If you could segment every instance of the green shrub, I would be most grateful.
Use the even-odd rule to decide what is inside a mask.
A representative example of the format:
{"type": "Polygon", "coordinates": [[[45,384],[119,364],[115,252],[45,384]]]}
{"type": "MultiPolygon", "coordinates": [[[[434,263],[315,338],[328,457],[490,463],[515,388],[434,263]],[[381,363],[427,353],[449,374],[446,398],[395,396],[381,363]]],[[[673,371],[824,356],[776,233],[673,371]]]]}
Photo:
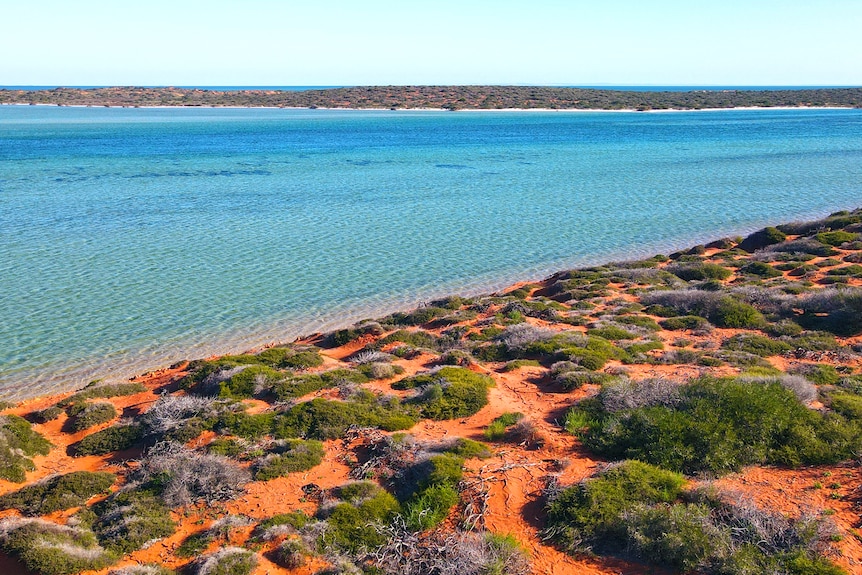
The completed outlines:
{"type": "Polygon", "coordinates": [[[704,318],[697,316],[681,316],[669,318],[658,323],[663,329],[675,331],[700,329],[709,325],[708,321],[704,318]]]}
{"type": "Polygon", "coordinates": [[[288,356],[283,359],[277,367],[295,369],[307,369],[323,365],[323,357],[315,350],[304,350],[288,356]]]}
{"type": "Polygon", "coordinates": [[[368,377],[360,371],[349,369],[336,369],[314,374],[304,374],[285,378],[273,385],[271,390],[278,400],[282,401],[300,397],[319,390],[337,387],[346,383],[362,384],[368,381],[368,377]]]}
{"type": "Polygon", "coordinates": [[[736,299],[732,296],[722,292],[699,290],[673,290],[652,292],[644,295],[641,300],[651,306],[656,305],[673,309],[675,315],[696,315],[705,317],[716,326],[728,328],[757,328],[764,325],[765,321],[762,315],[750,305],[736,299]]]}
{"type": "Polygon", "coordinates": [[[217,455],[234,458],[240,455],[244,452],[243,446],[237,440],[222,438],[216,438],[207,445],[208,452],[217,455]]]}
{"type": "Polygon", "coordinates": [[[604,338],[604,339],[616,341],[617,340],[636,339],[638,335],[616,326],[605,326],[605,327],[590,329],[587,332],[588,335],[604,338]]]}
{"type": "Polygon", "coordinates": [[[190,572],[194,575],[250,575],[257,564],[257,556],[251,551],[236,547],[225,547],[213,553],[200,558],[192,564],[190,572]]]}
{"type": "Polygon", "coordinates": [[[763,278],[769,278],[778,277],[782,275],[781,271],[770,265],[764,262],[758,261],[753,261],[740,268],[740,271],[745,273],[759,276],[763,278]]]}
{"type": "Polygon", "coordinates": [[[698,262],[683,264],[672,264],[666,268],[667,271],[686,281],[695,281],[712,279],[721,280],[727,279],[733,273],[722,265],[698,262]]]}
{"type": "Polygon", "coordinates": [[[79,432],[112,420],[117,416],[117,411],[113,404],[109,402],[96,402],[92,403],[73,404],[69,409],[70,416],[72,416],[71,425],[73,431],[79,432]]]}
{"type": "Polygon", "coordinates": [[[537,360],[523,359],[518,359],[507,362],[503,367],[501,371],[508,372],[517,370],[523,367],[540,367],[541,364],[537,360]]]}
{"type": "Polygon", "coordinates": [[[113,474],[104,472],[77,471],[63,475],[54,476],[0,497],[0,509],[14,508],[29,516],[45,515],[60,510],[83,505],[87,500],[96,495],[107,491],[114,482],[116,478],[113,474]]]}
{"type": "Polygon", "coordinates": [[[306,557],[312,553],[300,539],[289,539],[281,543],[271,554],[274,562],[278,565],[287,569],[296,569],[303,566],[306,561],[306,557]]]}
{"type": "Polygon", "coordinates": [[[376,427],[389,431],[408,429],[417,423],[417,419],[413,412],[403,406],[396,400],[385,402],[378,402],[373,396],[367,401],[330,401],[318,398],[298,404],[279,414],[273,425],[273,436],[280,438],[293,438],[302,437],[321,440],[341,437],[346,429],[351,426],[376,427]]]}
{"type": "Polygon", "coordinates": [[[624,553],[633,559],[671,567],[679,571],[723,575],[729,574],[752,575],[763,573],[843,573],[817,553],[828,543],[828,529],[823,529],[823,521],[803,517],[796,520],[762,510],[734,496],[732,501],[710,490],[681,491],[682,477],[642,463],[628,461],[561,492],[549,502],[548,527],[544,534],[569,552],[624,553]]]}
{"type": "Polygon", "coordinates": [[[636,461],[626,461],[610,469],[601,475],[564,490],[548,506],[548,526],[555,540],[565,548],[571,550],[586,549],[589,545],[601,550],[619,550],[624,549],[625,523],[621,521],[622,514],[642,504],[668,503],[676,500],[680,495],[684,480],[681,475],[636,461]]]}
{"type": "Polygon", "coordinates": [[[824,244],[837,247],[844,243],[855,241],[859,238],[859,234],[838,230],[832,231],[819,233],[815,235],[816,240],[824,244]]]}
{"type": "Polygon", "coordinates": [[[102,545],[113,553],[124,554],[140,549],[146,544],[156,539],[167,537],[174,533],[175,525],[167,507],[151,490],[139,489],[119,491],[107,499],[93,506],[96,518],[93,524],[93,528],[102,545]]]}
{"type": "Polygon", "coordinates": [[[768,357],[782,354],[791,350],[791,346],[785,342],[758,335],[744,333],[730,337],[722,342],[722,348],[749,353],[763,357],[768,357]]]}
{"type": "Polygon", "coordinates": [[[651,562],[673,567],[684,572],[690,572],[706,565],[729,545],[729,538],[710,525],[711,509],[705,505],[691,504],[676,504],[674,505],[638,506],[623,514],[620,518],[625,520],[627,532],[626,537],[632,544],[634,554],[647,559],[651,562]]]}
{"type": "Polygon", "coordinates": [[[206,550],[214,539],[214,536],[208,529],[194,534],[187,536],[175,551],[176,556],[185,558],[198,556],[206,550]]]}
{"type": "Polygon", "coordinates": [[[30,414],[31,418],[37,423],[43,424],[57,419],[64,411],[63,409],[55,405],[41,410],[35,411],[30,414]]]}
{"type": "Polygon", "coordinates": [[[418,348],[437,349],[439,338],[428,332],[423,330],[410,331],[406,330],[399,330],[380,339],[376,342],[371,347],[379,349],[391,343],[399,342],[408,345],[418,348]]]}
{"type": "Polygon", "coordinates": [[[113,426],[89,435],[73,445],[73,451],[75,456],[101,455],[130,448],[140,441],[144,437],[143,429],[138,425],[115,425],[113,426]]]}
{"type": "Polygon", "coordinates": [[[489,447],[483,443],[469,439],[463,438],[458,438],[452,447],[446,449],[446,452],[457,456],[463,459],[473,459],[471,458],[484,459],[490,457],[492,453],[489,447]]]}
{"type": "Polygon", "coordinates": [[[756,309],[750,305],[739,301],[729,296],[720,299],[716,307],[710,313],[707,317],[717,326],[727,328],[758,328],[764,324],[763,316],[756,309]]]}
{"type": "Polygon", "coordinates": [[[297,439],[288,440],[283,448],[284,452],[264,458],[256,467],[254,478],[258,481],[263,481],[286,475],[293,472],[309,470],[322,462],[325,453],[322,442],[312,440],[306,441],[297,439]]]}
{"type": "Polygon", "coordinates": [[[853,287],[845,288],[827,288],[816,290],[801,297],[794,306],[802,309],[803,314],[796,317],[796,321],[805,328],[822,330],[827,331],[835,335],[848,337],[862,333],[862,289],[853,287]]]}
{"type": "Polygon", "coordinates": [[[814,351],[830,351],[839,349],[841,347],[837,340],[831,334],[820,332],[803,332],[801,335],[784,340],[795,350],[814,351]]]}
{"type": "Polygon", "coordinates": [[[569,416],[575,421],[589,422],[587,430],[580,433],[584,444],[597,453],[610,458],[635,458],[670,469],[691,473],[706,471],[716,474],[737,470],[745,465],[759,463],[792,465],[834,462],[850,457],[862,444],[862,428],[837,415],[826,416],[806,408],[791,391],[774,381],[740,382],[732,380],[701,379],[679,388],[680,398],[669,405],[658,403],[635,403],[636,407],[611,410],[603,404],[602,393],[597,401],[582,402],[575,410],[577,416],[569,416]]]}
{"type": "Polygon", "coordinates": [[[658,323],[655,322],[652,318],[644,316],[627,315],[615,318],[616,322],[627,325],[632,325],[653,331],[657,331],[661,329],[658,323]]]}
{"type": "Polygon", "coordinates": [[[784,232],[774,227],[768,227],[751,234],[739,243],[738,247],[743,250],[748,252],[752,252],[765,247],[783,242],[787,237],[784,232]]]}
{"type": "Polygon", "coordinates": [[[792,373],[802,375],[807,379],[819,385],[835,385],[840,381],[841,377],[837,370],[833,366],[826,364],[803,364],[789,370],[792,373]]]}
{"type": "Polygon", "coordinates": [[[311,518],[301,511],[297,511],[275,515],[262,521],[253,529],[252,538],[256,540],[267,538],[267,532],[274,528],[284,526],[288,526],[296,530],[302,529],[311,522],[311,518]]]}
{"type": "Polygon", "coordinates": [[[334,549],[355,552],[361,549],[372,549],[385,543],[387,538],[379,526],[387,525],[400,510],[400,505],[392,495],[378,487],[356,504],[345,502],[336,505],[326,518],[328,528],[318,540],[319,548],[329,550],[334,549]]]}
{"type": "Polygon", "coordinates": [[[272,412],[265,412],[254,414],[250,414],[243,412],[229,412],[220,416],[215,426],[220,432],[228,432],[240,437],[248,439],[255,439],[273,433],[276,419],[276,413],[272,412]]]}
{"type": "Polygon", "coordinates": [[[802,333],[802,328],[796,323],[790,320],[782,320],[777,322],[768,324],[762,329],[769,335],[774,337],[791,336],[796,336],[802,333]]]}
{"type": "Polygon", "coordinates": [[[833,410],[850,419],[858,420],[862,420],[862,396],[856,394],[841,392],[832,392],[829,396],[829,405],[833,410]]]}
{"type": "Polygon", "coordinates": [[[107,398],[131,395],[147,391],[147,387],[139,383],[103,384],[98,384],[98,382],[93,382],[81,391],[74,394],[57,403],[58,407],[64,408],[69,406],[89,399],[102,398],[107,398]]]}
{"type": "Polygon", "coordinates": [[[358,372],[367,378],[376,380],[393,378],[404,373],[404,368],[399,365],[383,362],[374,362],[363,364],[357,367],[358,372]]]}
{"type": "Polygon", "coordinates": [[[263,365],[251,365],[227,379],[219,384],[219,397],[239,399],[252,397],[258,392],[272,386],[285,377],[283,374],[270,367],[263,365]]]}
{"type": "Polygon", "coordinates": [[[524,417],[522,413],[504,413],[493,420],[483,432],[486,439],[490,441],[501,441],[505,436],[507,429],[513,426],[523,419],[524,417]]]}
{"type": "Polygon", "coordinates": [[[31,457],[37,455],[47,455],[52,446],[42,435],[32,429],[31,425],[24,419],[15,415],[2,415],[0,419],[0,479],[16,482],[24,482],[26,475],[26,471],[35,470],[31,457]]]}
{"type": "Polygon", "coordinates": [[[410,402],[418,406],[423,417],[438,420],[453,419],[467,417],[476,413],[488,403],[488,388],[493,385],[493,380],[488,376],[476,373],[466,369],[457,367],[446,367],[429,376],[416,376],[423,379],[413,379],[412,385],[424,385],[424,391],[410,402]]]}
{"type": "Polygon", "coordinates": [[[94,534],[89,529],[60,525],[37,519],[24,520],[8,519],[1,523],[3,534],[0,538],[0,547],[7,553],[19,559],[30,572],[46,575],[60,575],[75,574],[87,570],[96,570],[105,568],[117,560],[117,556],[100,547],[94,534]]]}
{"type": "Polygon", "coordinates": [[[407,504],[404,513],[405,522],[410,529],[417,531],[424,531],[436,527],[447,517],[452,508],[460,501],[459,491],[449,484],[439,484],[430,486],[422,491],[418,496],[410,500],[407,504]]]}

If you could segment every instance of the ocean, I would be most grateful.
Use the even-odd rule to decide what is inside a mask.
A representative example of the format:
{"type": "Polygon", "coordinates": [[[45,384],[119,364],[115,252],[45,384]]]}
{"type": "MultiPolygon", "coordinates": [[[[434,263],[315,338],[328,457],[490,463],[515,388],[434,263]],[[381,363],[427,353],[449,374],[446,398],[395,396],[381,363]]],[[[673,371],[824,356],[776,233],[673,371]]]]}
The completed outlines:
{"type": "Polygon", "coordinates": [[[520,280],[539,279],[560,269],[665,253],[712,239],[748,233],[763,226],[862,206],[862,110],[752,110],[654,113],[596,112],[463,112],[236,109],[145,109],[0,106],[0,397],[16,399],[77,388],[94,379],[115,380],[186,359],[231,352],[346,325],[446,295],[486,293],[520,280]]]}

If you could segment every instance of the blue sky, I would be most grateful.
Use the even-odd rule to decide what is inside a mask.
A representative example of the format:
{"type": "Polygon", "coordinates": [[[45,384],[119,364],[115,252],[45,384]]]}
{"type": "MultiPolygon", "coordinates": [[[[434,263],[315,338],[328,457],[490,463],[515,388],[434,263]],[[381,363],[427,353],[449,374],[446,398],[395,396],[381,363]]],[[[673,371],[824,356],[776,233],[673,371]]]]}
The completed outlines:
{"type": "Polygon", "coordinates": [[[468,1],[437,0],[433,2],[316,0],[303,2],[266,0],[151,0],[147,2],[99,1],[0,0],[0,85],[336,85],[415,84],[832,85],[862,85],[862,0],[714,0],[468,1]]]}

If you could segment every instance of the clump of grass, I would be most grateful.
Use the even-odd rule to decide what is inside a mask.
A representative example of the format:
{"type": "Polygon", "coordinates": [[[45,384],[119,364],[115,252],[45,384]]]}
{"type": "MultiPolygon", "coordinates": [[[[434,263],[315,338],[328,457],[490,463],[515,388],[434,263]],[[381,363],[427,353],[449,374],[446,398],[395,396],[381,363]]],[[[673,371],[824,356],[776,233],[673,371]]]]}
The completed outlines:
{"type": "Polygon", "coordinates": [[[396,382],[393,387],[397,389],[421,388],[421,393],[410,401],[419,408],[423,417],[436,420],[453,419],[473,415],[487,404],[488,388],[494,384],[491,378],[460,367],[445,367],[431,374],[419,375],[396,382]]]}
{"type": "Polygon", "coordinates": [[[341,436],[347,428],[354,425],[362,427],[377,427],[389,431],[395,431],[409,428],[416,424],[417,418],[415,411],[403,405],[396,399],[379,398],[367,393],[359,395],[351,401],[330,401],[318,398],[298,404],[278,414],[260,414],[270,416],[267,432],[278,438],[334,439],[341,436]]]}
{"type": "Polygon", "coordinates": [[[143,384],[137,383],[103,384],[97,382],[93,382],[81,391],[74,394],[57,403],[58,407],[63,408],[91,399],[116,397],[132,395],[146,391],[148,389],[143,384]]]}
{"type": "Polygon", "coordinates": [[[41,481],[0,497],[0,509],[14,508],[29,516],[45,515],[58,510],[62,510],[82,505],[93,496],[106,492],[114,482],[116,478],[113,474],[104,472],[76,471],[68,474],[50,477],[41,481]]]}
{"type": "Polygon", "coordinates": [[[324,456],[323,444],[319,441],[294,439],[286,441],[278,447],[279,453],[266,456],[255,464],[254,478],[258,481],[263,481],[286,475],[293,472],[306,471],[320,464],[324,456]]]}
{"type": "Polygon", "coordinates": [[[701,329],[708,326],[709,324],[705,318],[697,316],[688,315],[686,316],[671,317],[658,323],[663,329],[672,331],[691,330],[701,329]]]}
{"type": "Polygon", "coordinates": [[[700,262],[692,262],[690,263],[678,263],[669,265],[664,269],[685,281],[720,280],[726,279],[732,275],[732,271],[720,265],[700,262]]]}
{"type": "Polygon", "coordinates": [[[524,414],[517,412],[505,413],[495,418],[483,432],[485,438],[489,441],[500,441],[506,436],[506,431],[524,418],[524,414]]]}
{"type": "Polygon", "coordinates": [[[26,472],[36,469],[31,458],[36,455],[47,455],[52,445],[40,434],[32,429],[31,425],[23,418],[13,415],[2,415],[0,419],[0,479],[21,483],[26,479],[26,472]]]}
{"type": "Polygon", "coordinates": [[[736,335],[726,339],[722,343],[722,348],[736,351],[740,351],[753,354],[762,357],[768,357],[782,354],[791,350],[791,346],[785,342],[758,335],[745,333],[736,335]]]}
{"type": "Polygon", "coordinates": [[[364,483],[359,487],[351,487],[341,492],[342,501],[333,507],[321,510],[319,517],[326,520],[327,528],[317,540],[318,548],[355,553],[362,549],[373,549],[385,543],[386,539],[381,527],[389,523],[401,509],[398,501],[390,494],[374,484],[364,483]],[[361,497],[353,496],[361,489],[361,497]]]}
{"type": "Polygon", "coordinates": [[[144,431],[140,425],[127,424],[113,426],[89,435],[73,445],[73,451],[75,456],[101,455],[130,448],[141,441],[144,436],[144,431]]]}
{"type": "MultiPolygon", "coordinates": [[[[342,369],[335,369],[319,373],[311,374],[305,374],[283,378],[270,388],[270,392],[280,401],[301,397],[318,390],[338,387],[345,384],[361,384],[367,382],[369,378],[362,370],[342,369]]],[[[360,368],[366,368],[374,364],[363,364],[360,368]]]]}
{"type": "Polygon", "coordinates": [[[847,232],[842,230],[836,230],[834,231],[822,232],[815,235],[817,241],[827,245],[837,247],[842,245],[842,244],[855,241],[859,239],[859,234],[847,232]]]}
{"type": "Polygon", "coordinates": [[[771,278],[778,277],[782,275],[781,271],[770,265],[764,262],[758,261],[753,261],[739,268],[741,272],[758,276],[762,278],[771,278]]]}
{"type": "Polygon", "coordinates": [[[71,423],[72,430],[76,432],[82,431],[112,420],[117,416],[117,411],[113,404],[109,402],[92,402],[72,404],[67,411],[72,418],[71,423]]]}

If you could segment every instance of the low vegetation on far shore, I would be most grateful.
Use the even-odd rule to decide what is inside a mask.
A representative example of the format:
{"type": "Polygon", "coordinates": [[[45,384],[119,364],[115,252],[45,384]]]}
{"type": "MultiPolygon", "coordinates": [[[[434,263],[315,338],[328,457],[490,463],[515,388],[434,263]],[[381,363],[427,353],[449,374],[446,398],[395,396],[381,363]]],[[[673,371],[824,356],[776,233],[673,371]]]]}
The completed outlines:
{"type": "Polygon", "coordinates": [[[295,573],[393,575],[528,575],[559,565],[566,573],[595,572],[827,575],[849,574],[862,558],[859,506],[862,489],[862,209],[810,222],[788,224],[666,255],[557,273],[543,281],[480,298],[449,297],[420,308],[250,353],[191,361],[126,384],[94,383],[77,393],[4,407],[0,417],[0,550],[25,572],[65,575],[87,570],[122,575],[295,573]]]}
{"type": "Polygon", "coordinates": [[[368,86],[295,91],[263,90],[242,90],[220,91],[169,87],[161,88],[126,87],[96,88],[60,88],[48,90],[20,90],[0,89],[0,104],[41,104],[65,106],[80,106],[263,107],[322,108],[482,110],[506,109],[645,110],[734,108],[741,107],[862,107],[862,88],[769,90],[694,90],[686,92],[662,92],[529,86],[368,86]]]}

